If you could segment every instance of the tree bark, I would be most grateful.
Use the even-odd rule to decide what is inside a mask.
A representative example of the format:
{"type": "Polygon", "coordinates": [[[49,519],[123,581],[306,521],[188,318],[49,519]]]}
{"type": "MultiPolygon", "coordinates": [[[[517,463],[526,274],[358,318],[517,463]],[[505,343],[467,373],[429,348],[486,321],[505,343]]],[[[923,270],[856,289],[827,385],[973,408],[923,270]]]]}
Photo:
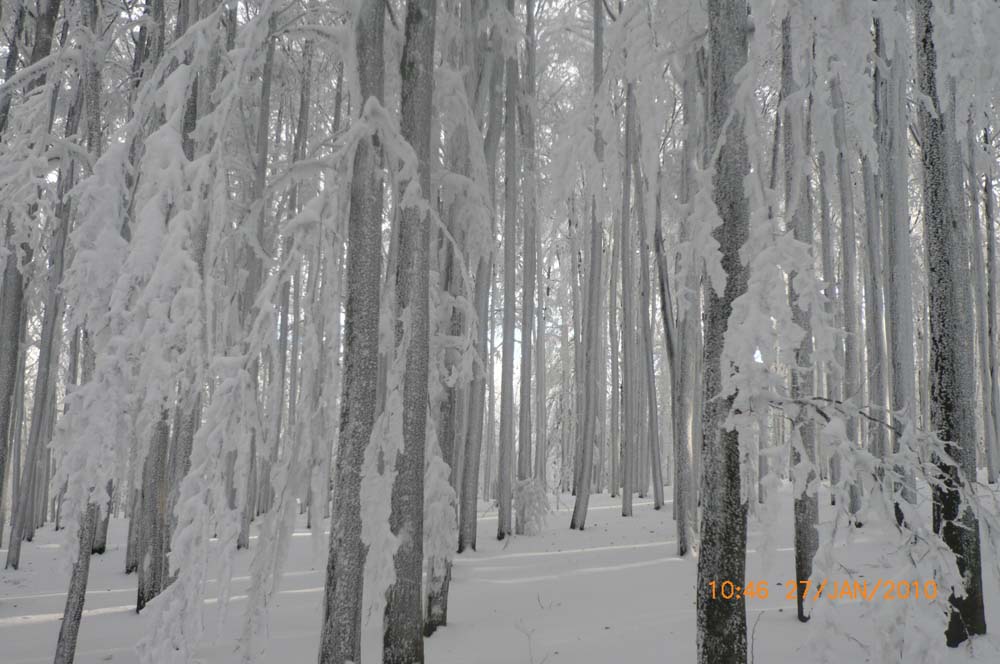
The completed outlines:
{"type": "Polygon", "coordinates": [[[714,178],[714,200],[723,224],[713,232],[722,250],[722,266],[726,274],[724,293],[709,292],[704,354],[704,387],[705,403],[702,536],[698,565],[697,605],[697,647],[699,664],[744,664],[747,659],[747,645],[745,600],[741,598],[722,602],[712,599],[708,582],[728,580],[741,585],[745,577],[747,509],[741,498],[739,441],[737,431],[723,428],[723,423],[733,404],[734,395],[719,398],[722,384],[721,359],[725,335],[734,300],[746,291],[748,274],[738,254],[749,233],[749,211],[743,183],[749,169],[747,147],[740,113],[733,107],[736,88],[735,77],[747,60],[747,3],[743,0],[708,0],[709,36],[709,112],[707,120],[708,145],[719,151],[714,178]]]}
{"type": "Polygon", "coordinates": [[[917,0],[915,14],[916,59],[918,89],[928,100],[920,105],[919,114],[922,142],[924,238],[927,243],[930,320],[932,381],[931,421],[955,465],[942,462],[939,468],[946,482],[933,490],[934,503],[940,514],[941,524],[935,524],[947,545],[955,554],[959,571],[964,579],[964,597],[950,596],[952,608],[946,633],[947,645],[956,647],[969,638],[986,632],[983,598],[978,520],[967,506],[963,505],[958,491],[961,481],[974,481],[976,450],[974,415],[974,386],[963,378],[964,363],[972,354],[972,341],[968,333],[972,317],[967,269],[968,249],[964,228],[966,221],[959,213],[958,201],[953,199],[948,170],[953,163],[949,153],[953,146],[953,128],[947,121],[939,101],[936,76],[937,62],[931,0],[917,0]]]}
{"type": "Polygon", "coordinates": [[[165,410],[155,426],[143,467],[141,496],[139,500],[140,512],[131,518],[138,519],[138,586],[136,612],[141,612],[145,605],[162,591],[164,586],[165,552],[165,532],[167,524],[165,511],[167,495],[166,474],[167,451],[169,442],[169,425],[168,414],[165,410]]]}
{"type": "MultiPolygon", "coordinates": [[[[381,261],[382,184],[378,172],[380,146],[375,136],[360,139],[354,156],[348,221],[347,274],[344,334],[344,388],[341,403],[340,430],[325,586],[323,625],[318,664],[343,664],[360,661],[363,579],[365,549],[361,539],[361,507],[360,502],[361,468],[374,423],[377,375],[381,261]]],[[[381,105],[384,92],[383,37],[385,0],[362,0],[355,18],[356,52],[362,101],[357,107],[361,113],[369,99],[381,105]]]]}
{"type": "MultiPolygon", "coordinates": [[[[405,373],[403,379],[403,447],[396,460],[396,477],[392,487],[390,527],[400,543],[394,557],[395,580],[386,593],[383,645],[383,664],[422,664],[424,660],[423,641],[423,524],[425,449],[428,404],[430,219],[427,211],[414,206],[402,209],[402,224],[399,228],[397,272],[395,276],[396,314],[396,353],[405,351],[405,373]]],[[[401,129],[403,138],[414,147],[419,164],[420,195],[430,197],[431,126],[436,0],[408,0],[405,30],[406,37],[400,68],[402,84],[401,101],[401,129]]]]}

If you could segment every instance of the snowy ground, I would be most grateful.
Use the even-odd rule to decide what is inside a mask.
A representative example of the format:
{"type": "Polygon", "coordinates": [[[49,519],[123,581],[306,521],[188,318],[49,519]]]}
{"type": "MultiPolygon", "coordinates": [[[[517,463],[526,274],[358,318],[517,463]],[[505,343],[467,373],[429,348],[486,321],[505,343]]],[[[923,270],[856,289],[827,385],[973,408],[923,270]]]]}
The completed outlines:
{"type": "MultiPolygon", "coordinates": [[[[426,641],[428,664],[596,664],[694,661],[696,559],[675,557],[674,528],[669,509],[654,512],[650,501],[637,499],[634,518],[622,519],[619,504],[606,496],[593,496],[585,532],[569,531],[570,497],[564,496],[542,535],[499,542],[495,539],[496,516],[484,510],[479,522],[479,551],[456,558],[448,626],[426,641]]],[[[61,535],[45,529],[23,550],[21,572],[0,571],[0,660],[5,664],[51,662],[62,613],[67,576],[61,561],[61,535]]],[[[777,551],[764,559],[756,550],[760,543],[759,527],[751,521],[747,579],[769,581],[770,598],[747,600],[754,662],[820,662],[822,651],[811,638],[815,622],[804,626],[795,618],[795,602],[785,598],[784,584],[792,574],[790,498],[783,496],[784,510],[777,521],[777,551]]],[[[147,627],[147,617],[135,614],[135,577],[123,575],[125,521],[112,523],[109,552],[94,559],[76,662],[137,662],[133,646],[147,627]]],[[[259,661],[286,664],[316,661],[326,545],[301,529],[294,538],[285,577],[271,614],[271,625],[259,661]]],[[[877,662],[871,648],[874,628],[863,604],[843,599],[836,602],[837,621],[847,632],[822,648],[834,661],[877,662]]],[[[200,655],[203,662],[235,662],[250,554],[240,553],[233,588],[234,599],[221,630],[210,621],[200,655]]],[[[849,553],[858,574],[878,578],[878,528],[868,524],[849,553]]],[[[1000,639],[990,635],[947,655],[945,662],[1000,662],[1000,639]]],[[[994,634],[1000,634],[1000,602],[996,577],[986,574],[987,619],[994,634]]],[[[378,635],[369,625],[366,648],[377,643],[378,635]]],[[[877,599],[867,609],[877,609],[877,599]]]]}

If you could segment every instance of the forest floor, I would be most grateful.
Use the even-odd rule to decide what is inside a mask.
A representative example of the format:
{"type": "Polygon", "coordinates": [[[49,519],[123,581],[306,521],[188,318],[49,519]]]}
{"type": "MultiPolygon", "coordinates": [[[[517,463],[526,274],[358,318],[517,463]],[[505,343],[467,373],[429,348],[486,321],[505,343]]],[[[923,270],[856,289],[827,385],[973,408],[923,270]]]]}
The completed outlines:
{"type": "MultiPolygon", "coordinates": [[[[695,661],[695,612],[696,558],[677,558],[671,507],[655,512],[649,499],[636,498],[633,519],[620,517],[620,499],[593,495],[585,532],[568,530],[572,496],[561,496],[541,535],[496,541],[496,515],[485,504],[479,520],[478,551],[455,557],[448,624],[425,642],[428,664],[609,664],[695,661]]],[[[746,600],[753,662],[822,662],[824,653],[835,661],[876,662],[872,613],[892,608],[889,604],[916,600],[831,600],[838,636],[816,641],[817,621],[798,623],[794,600],[786,599],[787,581],[793,574],[790,491],[783,491],[767,556],[756,550],[763,547],[761,527],[751,519],[746,580],[768,581],[769,597],[746,600]]],[[[61,554],[62,535],[46,527],[23,550],[21,571],[0,570],[0,661],[7,664],[51,662],[63,609],[68,573],[61,554]]],[[[123,575],[126,521],[113,519],[107,554],[94,557],[76,661],[80,664],[137,662],[134,645],[148,627],[148,616],[135,614],[135,577],[123,575]]],[[[301,527],[293,538],[285,574],[271,611],[269,632],[259,639],[261,662],[296,664],[316,661],[327,545],[301,527]]],[[[241,552],[237,557],[231,604],[220,628],[214,611],[206,611],[206,638],[198,653],[203,663],[239,662],[235,644],[241,629],[251,553],[241,552]]],[[[855,578],[880,579],[878,526],[873,523],[863,527],[848,552],[855,578]]],[[[989,635],[944,656],[947,663],[1000,662],[1000,639],[989,635]]],[[[994,634],[999,634],[1000,594],[992,560],[984,560],[987,619],[994,634]]],[[[374,620],[366,628],[366,662],[380,638],[374,620]]],[[[209,596],[218,591],[217,583],[209,582],[209,596]]],[[[830,509],[821,497],[821,516],[830,509]]]]}

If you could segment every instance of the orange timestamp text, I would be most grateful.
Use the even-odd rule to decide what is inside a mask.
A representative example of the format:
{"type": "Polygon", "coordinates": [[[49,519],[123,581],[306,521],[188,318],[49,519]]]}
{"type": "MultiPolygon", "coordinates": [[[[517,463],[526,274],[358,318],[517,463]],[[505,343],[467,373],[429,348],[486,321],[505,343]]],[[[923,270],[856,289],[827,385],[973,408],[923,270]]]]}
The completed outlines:
{"type": "MultiPolygon", "coordinates": [[[[785,600],[795,600],[799,595],[804,599],[821,599],[863,601],[892,600],[916,600],[923,599],[931,601],[937,598],[938,590],[935,580],[928,580],[923,583],[916,581],[877,579],[872,581],[866,580],[832,580],[826,579],[816,582],[809,580],[797,581],[793,579],[786,582],[781,589],[785,594],[785,600]]],[[[766,599],[771,595],[767,581],[750,581],[745,584],[738,584],[727,579],[721,582],[709,581],[708,586],[712,600],[766,599]]]]}

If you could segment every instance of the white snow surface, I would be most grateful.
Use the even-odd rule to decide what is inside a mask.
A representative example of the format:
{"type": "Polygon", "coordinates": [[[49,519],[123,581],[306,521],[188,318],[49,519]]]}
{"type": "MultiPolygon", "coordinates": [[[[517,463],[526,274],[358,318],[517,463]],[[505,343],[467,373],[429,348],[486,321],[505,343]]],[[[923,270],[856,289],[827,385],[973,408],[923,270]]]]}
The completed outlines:
{"type": "MultiPolygon", "coordinates": [[[[496,541],[496,514],[489,505],[481,504],[477,551],[455,556],[447,626],[425,641],[427,664],[603,664],[695,661],[695,612],[696,557],[677,558],[670,506],[655,512],[650,500],[636,499],[634,518],[620,517],[620,501],[594,495],[584,532],[568,529],[573,497],[565,495],[551,498],[553,510],[541,535],[496,541]]],[[[915,600],[831,600],[837,633],[816,639],[820,623],[829,625],[829,614],[806,625],[796,621],[794,601],[785,599],[787,580],[793,576],[790,487],[782,486],[775,551],[765,558],[756,549],[763,539],[759,524],[751,519],[746,580],[768,581],[769,598],[746,600],[753,662],[876,662],[874,613],[887,610],[886,603],[915,600]]],[[[64,538],[46,526],[24,547],[21,571],[0,570],[0,638],[3,664],[32,664],[52,661],[64,603],[68,576],[59,550],[64,538]]],[[[269,626],[254,642],[257,662],[286,664],[315,661],[319,638],[326,553],[325,537],[316,542],[301,518],[290,545],[285,573],[271,607],[269,626]]],[[[134,646],[147,631],[150,612],[135,614],[136,578],[123,574],[127,522],[115,518],[110,528],[108,553],[94,557],[76,660],[80,664],[138,662],[134,646]]],[[[237,553],[230,605],[220,625],[216,600],[206,598],[206,641],[197,647],[198,663],[238,663],[237,641],[241,633],[248,588],[252,550],[237,553]]],[[[998,584],[992,560],[983,560],[986,613],[991,633],[961,648],[944,652],[941,661],[949,663],[1000,662],[998,584]]],[[[866,523],[846,552],[855,580],[882,578],[879,561],[886,524],[866,523]]],[[[379,661],[377,620],[367,619],[363,661],[379,661]]],[[[821,519],[832,511],[825,490],[820,493],[821,519]]],[[[215,594],[220,584],[211,578],[206,592],[215,594]]]]}

